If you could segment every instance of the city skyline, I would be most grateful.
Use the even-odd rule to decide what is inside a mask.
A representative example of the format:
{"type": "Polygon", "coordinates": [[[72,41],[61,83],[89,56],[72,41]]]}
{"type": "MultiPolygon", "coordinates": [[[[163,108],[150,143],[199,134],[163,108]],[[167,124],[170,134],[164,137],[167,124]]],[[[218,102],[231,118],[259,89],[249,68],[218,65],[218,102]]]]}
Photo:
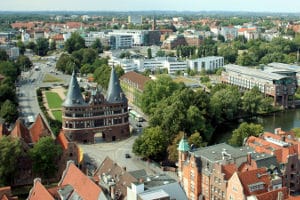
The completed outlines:
{"type": "Polygon", "coordinates": [[[164,1],[156,0],[149,1],[143,0],[112,0],[108,1],[100,0],[89,0],[85,1],[81,0],[68,0],[64,1],[56,0],[43,0],[42,4],[36,0],[11,0],[2,2],[0,10],[3,11],[147,11],[151,10],[170,11],[238,11],[261,12],[300,12],[300,1],[296,2],[295,0],[253,0],[249,1],[233,0],[203,0],[199,1],[195,0],[186,0],[188,1],[180,0],[162,0],[164,1]]]}

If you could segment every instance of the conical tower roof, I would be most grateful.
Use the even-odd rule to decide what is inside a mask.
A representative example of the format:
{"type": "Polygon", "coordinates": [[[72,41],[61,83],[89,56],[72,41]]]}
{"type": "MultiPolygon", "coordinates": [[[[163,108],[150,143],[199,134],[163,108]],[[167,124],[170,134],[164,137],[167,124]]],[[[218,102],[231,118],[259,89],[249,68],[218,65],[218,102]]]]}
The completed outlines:
{"type": "Polygon", "coordinates": [[[81,106],[85,106],[86,104],[82,96],[81,91],[79,85],[77,81],[76,75],[74,69],[72,75],[72,76],[70,81],[67,95],[65,100],[62,105],[66,107],[81,106]]]}
{"type": "Polygon", "coordinates": [[[185,152],[190,151],[190,147],[186,138],[185,135],[184,135],[180,141],[177,149],[178,150],[182,152],[185,152]]]}
{"type": "Polygon", "coordinates": [[[114,67],[112,67],[110,79],[108,88],[107,93],[107,101],[111,103],[118,103],[127,102],[127,100],[121,88],[119,80],[115,72],[114,67]]]}

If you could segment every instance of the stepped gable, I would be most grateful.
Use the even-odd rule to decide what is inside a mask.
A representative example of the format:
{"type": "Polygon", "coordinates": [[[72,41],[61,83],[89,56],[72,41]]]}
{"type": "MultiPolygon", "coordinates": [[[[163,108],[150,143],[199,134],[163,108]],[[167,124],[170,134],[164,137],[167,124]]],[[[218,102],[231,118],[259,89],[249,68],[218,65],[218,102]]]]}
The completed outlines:
{"type": "Polygon", "coordinates": [[[120,103],[127,102],[127,99],[124,94],[121,88],[119,80],[115,72],[115,71],[114,67],[112,67],[110,79],[108,88],[107,93],[107,101],[111,103],[120,103]]]}
{"type": "Polygon", "coordinates": [[[27,144],[32,143],[32,141],[29,130],[25,127],[19,119],[18,119],[15,124],[15,126],[11,132],[10,135],[17,138],[22,138],[27,144]]]}
{"type": "Polygon", "coordinates": [[[54,198],[41,183],[41,180],[39,178],[35,178],[37,179],[34,179],[34,185],[30,191],[27,200],[42,200],[40,199],[47,200],[55,200],[54,198]]]}
{"type": "Polygon", "coordinates": [[[80,199],[89,200],[96,200],[100,199],[104,195],[100,187],[79,170],[72,161],[68,161],[67,166],[58,185],[60,187],[67,190],[68,189],[72,189],[72,194],[69,195],[75,195],[80,197],[80,199]]]}
{"type": "Polygon", "coordinates": [[[51,133],[48,127],[40,114],[38,114],[35,121],[32,125],[29,130],[31,135],[32,141],[34,143],[38,142],[41,137],[47,136],[51,136],[51,133]]]}
{"type": "Polygon", "coordinates": [[[2,136],[9,135],[9,131],[8,130],[5,126],[4,124],[0,124],[0,138],[2,136]]]}
{"type": "Polygon", "coordinates": [[[86,104],[82,96],[81,92],[77,79],[75,72],[76,71],[73,71],[72,76],[70,81],[67,95],[65,100],[62,105],[66,107],[71,107],[86,106],[86,104]]]}

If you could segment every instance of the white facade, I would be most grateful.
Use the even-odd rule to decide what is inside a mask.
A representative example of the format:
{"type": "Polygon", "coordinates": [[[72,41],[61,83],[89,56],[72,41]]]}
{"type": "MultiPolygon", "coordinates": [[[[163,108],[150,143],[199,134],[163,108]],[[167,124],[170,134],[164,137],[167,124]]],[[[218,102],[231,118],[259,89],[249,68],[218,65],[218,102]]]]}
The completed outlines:
{"type": "Polygon", "coordinates": [[[224,35],[225,41],[229,40],[233,40],[233,39],[237,38],[238,34],[238,29],[234,27],[221,27],[220,33],[223,37],[224,35]]]}
{"type": "Polygon", "coordinates": [[[133,44],[131,45],[136,46],[140,46],[144,45],[144,38],[146,31],[142,30],[113,30],[113,34],[114,33],[121,35],[131,36],[133,40],[133,44]]]}
{"type": "Polygon", "coordinates": [[[212,56],[207,57],[200,58],[193,60],[189,60],[188,63],[188,67],[192,70],[196,70],[194,71],[200,72],[201,70],[212,71],[219,68],[224,66],[224,57],[212,56]]]}
{"type": "Polygon", "coordinates": [[[178,71],[186,71],[187,69],[187,62],[185,61],[165,61],[164,67],[168,69],[168,73],[170,74],[174,74],[178,71]]]}
{"type": "Polygon", "coordinates": [[[116,49],[131,48],[133,45],[133,40],[132,36],[127,34],[115,32],[110,32],[108,33],[110,40],[110,44],[111,48],[116,49]]]}
{"type": "Polygon", "coordinates": [[[118,66],[122,67],[122,68],[124,71],[126,73],[130,71],[133,71],[138,69],[138,67],[136,63],[134,63],[132,59],[121,59],[114,57],[112,57],[108,62],[109,66],[118,66]]]}

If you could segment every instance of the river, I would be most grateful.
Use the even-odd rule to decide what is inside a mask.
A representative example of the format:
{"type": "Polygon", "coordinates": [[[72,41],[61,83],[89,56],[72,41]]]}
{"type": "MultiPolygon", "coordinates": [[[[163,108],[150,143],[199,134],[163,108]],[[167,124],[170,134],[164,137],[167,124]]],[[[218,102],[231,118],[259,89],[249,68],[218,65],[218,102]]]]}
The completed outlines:
{"type": "MultiPolygon", "coordinates": [[[[284,110],[286,111],[279,112],[266,116],[260,117],[256,117],[258,118],[250,120],[248,119],[244,121],[247,122],[251,122],[261,124],[264,128],[265,131],[275,132],[274,131],[275,128],[282,128],[282,130],[287,131],[288,131],[296,127],[300,127],[300,108],[296,108],[298,109],[284,110]]],[[[230,122],[232,123],[227,123],[219,126],[216,130],[213,137],[215,139],[210,143],[212,144],[224,142],[227,142],[230,137],[231,137],[232,131],[238,127],[240,123],[234,122],[230,122]]]]}

